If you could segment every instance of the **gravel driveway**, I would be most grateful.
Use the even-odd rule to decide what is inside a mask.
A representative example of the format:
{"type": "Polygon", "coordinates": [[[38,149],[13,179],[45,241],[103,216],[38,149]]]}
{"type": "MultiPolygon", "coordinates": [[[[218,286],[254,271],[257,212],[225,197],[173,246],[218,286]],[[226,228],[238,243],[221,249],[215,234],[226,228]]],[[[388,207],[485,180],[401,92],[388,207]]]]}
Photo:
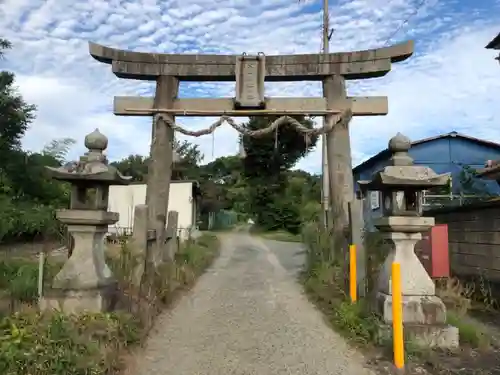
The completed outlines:
{"type": "MultiPolygon", "coordinates": [[[[325,324],[321,315],[301,292],[301,286],[293,279],[296,268],[293,261],[288,269],[283,266],[285,245],[243,234],[222,234],[221,256],[200,280],[190,293],[186,296],[171,310],[159,317],[147,343],[134,367],[136,375],[272,375],[286,374],[347,375],[367,375],[373,373],[363,367],[363,358],[347,346],[344,340],[325,324]]],[[[297,244],[290,244],[291,252],[298,254],[300,249],[297,244]]]]}

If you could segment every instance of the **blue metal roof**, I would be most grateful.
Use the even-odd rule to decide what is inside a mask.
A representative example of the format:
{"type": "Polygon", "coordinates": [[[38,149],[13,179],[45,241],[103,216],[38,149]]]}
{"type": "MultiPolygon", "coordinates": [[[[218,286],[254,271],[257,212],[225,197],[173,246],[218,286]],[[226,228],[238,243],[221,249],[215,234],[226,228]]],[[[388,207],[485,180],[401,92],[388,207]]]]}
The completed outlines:
{"type": "MultiPolygon", "coordinates": [[[[426,138],[412,142],[412,147],[421,144],[441,139],[452,138],[460,138],[471,142],[478,143],[491,148],[500,149],[500,144],[493,142],[473,137],[453,131],[453,132],[448,133],[437,136],[426,138]]],[[[352,169],[354,174],[360,172],[364,168],[378,161],[387,159],[391,157],[391,153],[388,149],[384,149],[375,155],[361,163],[352,169]]]]}

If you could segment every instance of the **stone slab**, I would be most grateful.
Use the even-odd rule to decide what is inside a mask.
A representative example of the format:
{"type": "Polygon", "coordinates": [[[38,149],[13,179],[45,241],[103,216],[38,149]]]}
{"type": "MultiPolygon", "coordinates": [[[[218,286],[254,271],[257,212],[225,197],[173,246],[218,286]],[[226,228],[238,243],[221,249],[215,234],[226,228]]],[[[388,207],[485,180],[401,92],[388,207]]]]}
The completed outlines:
{"type": "MultiPolygon", "coordinates": [[[[402,296],[403,323],[424,324],[428,325],[443,324],[446,322],[446,307],[440,298],[435,296],[402,296]]],[[[377,293],[376,304],[376,308],[384,323],[392,323],[393,316],[392,313],[392,296],[382,293],[377,293]]]]}
{"type": "MultiPolygon", "coordinates": [[[[278,65],[266,65],[266,76],[265,81],[271,82],[294,81],[320,81],[330,75],[341,75],[347,79],[379,78],[386,75],[391,69],[391,59],[384,59],[354,62],[314,64],[278,65]]],[[[176,76],[179,80],[192,82],[213,81],[226,82],[235,81],[236,77],[235,66],[227,65],[166,64],[150,63],[136,63],[120,61],[112,61],[112,72],[119,78],[142,80],[155,80],[159,76],[176,76]]]]}
{"type": "MultiPolygon", "coordinates": [[[[119,214],[115,212],[111,212],[100,210],[69,209],[61,209],[56,211],[56,218],[65,224],[70,225],[87,227],[90,226],[106,226],[106,232],[108,225],[116,223],[119,219],[119,214]]],[[[102,228],[97,228],[94,230],[98,231],[102,230],[102,228]]],[[[85,231],[89,231],[88,227],[85,231]]]]}
{"type": "Polygon", "coordinates": [[[105,287],[99,288],[73,290],[75,289],[63,290],[50,288],[44,291],[44,295],[39,299],[39,306],[41,311],[57,310],[69,314],[94,313],[112,311],[117,301],[118,289],[116,284],[110,284],[105,287]]]}
{"type": "MultiPolygon", "coordinates": [[[[247,116],[250,114],[244,110],[234,111],[234,100],[231,98],[182,98],[174,100],[173,105],[171,109],[176,111],[175,116],[199,116],[204,112],[213,112],[217,111],[221,114],[227,113],[233,116],[247,116]]],[[[325,98],[284,98],[274,97],[265,99],[265,108],[280,113],[292,113],[295,111],[299,111],[303,113],[309,111],[311,115],[316,111],[327,111],[327,104],[325,98]]],[[[339,114],[344,108],[340,108],[350,106],[354,116],[367,116],[386,115],[388,112],[388,98],[385,96],[375,96],[371,97],[347,97],[346,104],[338,103],[339,114]]],[[[121,116],[148,116],[153,115],[154,101],[154,97],[126,96],[114,96],[114,114],[121,116]]]]}
{"type": "MultiPolygon", "coordinates": [[[[459,347],[459,332],[458,328],[447,324],[433,325],[405,324],[403,330],[406,342],[425,348],[433,348],[454,349],[459,347]]],[[[392,340],[392,335],[393,329],[391,325],[382,324],[379,328],[379,340],[383,341],[392,340]]]]}
{"type": "Polygon", "coordinates": [[[433,217],[407,216],[383,216],[385,217],[380,217],[373,220],[374,225],[379,229],[386,238],[396,239],[402,238],[405,234],[418,233],[426,231],[436,223],[433,217]],[[400,231],[404,234],[399,234],[400,231]]]}
{"type": "Polygon", "coordinates": [[[246,55],[237,58],[235,74],[236,78],[236,88],[235,105],[241,108],[250,108],[255,109],[262,108],[265,104],[265,100],[264,96],[265,92],[265,55],[250,56],[246,55]]]}

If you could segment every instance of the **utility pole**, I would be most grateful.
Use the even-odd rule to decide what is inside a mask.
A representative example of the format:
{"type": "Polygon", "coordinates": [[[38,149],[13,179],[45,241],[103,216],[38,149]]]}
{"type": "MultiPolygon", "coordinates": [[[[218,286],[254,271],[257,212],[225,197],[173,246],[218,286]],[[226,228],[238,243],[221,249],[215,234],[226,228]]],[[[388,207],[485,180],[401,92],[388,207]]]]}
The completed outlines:
{"type": "MultiPolygon", "coordinates": [[[[328,166],[326,134],[322,134],[322,187],[321,192],[323,212],[323,220],[325,228],[328,228],[330,217],[329,218],[330,209],[329,186],[329,173],[328,166]]],[[[323,0],[323,19],[322,42],[322,51],[325,55],[329,53],[329,40],[331,36],[329,26],[329,15],[328,0],[323,0]]],[[[326,127],[326,116],[323,116],[323,126],[326,127]]],[[[323,96],[325,96],[325,88],[323,85],[323,96]]]]}

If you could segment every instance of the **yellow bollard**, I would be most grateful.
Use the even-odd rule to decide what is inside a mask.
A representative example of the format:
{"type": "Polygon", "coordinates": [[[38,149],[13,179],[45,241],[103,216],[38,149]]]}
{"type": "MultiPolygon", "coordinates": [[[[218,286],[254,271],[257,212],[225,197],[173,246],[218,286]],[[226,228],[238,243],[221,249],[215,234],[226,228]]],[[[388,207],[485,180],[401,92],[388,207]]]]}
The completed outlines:
{"type": "Polygon", "coordinates": [[[395,367],[400,370],[402,370],[404,366],[404,346],[403,331],[402,308],[401,278],[401,268],[399,263],[393,261],[392,266],[392,304],[393,326],[393,339],[394,361],[395,367]]]}
{"type": "Polygon", "coordinates": [[[357,273],[356,264],[357,260],[356,255],[356,244],[355,246],[354,244],[349,246],[349,253],[350,257],[349,266],[350,273],[349,278],[349,287],[350,295],[352,303],[356,302],[357,300],[357,273]]]}

